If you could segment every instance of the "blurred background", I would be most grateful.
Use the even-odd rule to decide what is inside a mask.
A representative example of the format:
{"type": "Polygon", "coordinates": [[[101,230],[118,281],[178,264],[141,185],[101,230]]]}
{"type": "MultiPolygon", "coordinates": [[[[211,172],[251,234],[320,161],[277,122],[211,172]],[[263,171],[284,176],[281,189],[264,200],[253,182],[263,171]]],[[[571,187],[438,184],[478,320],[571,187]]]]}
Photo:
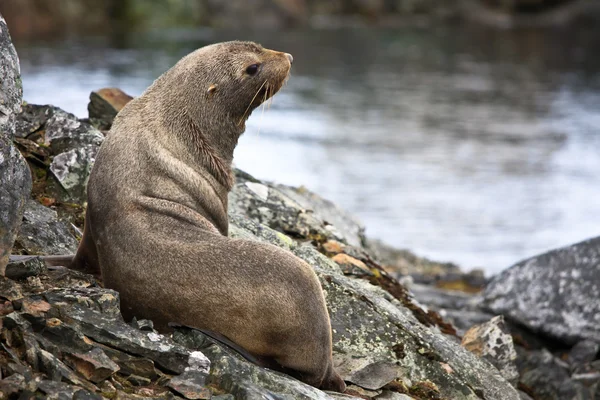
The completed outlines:
{"type": "Polygon", "coordinates": [[[55,105],[86,118],[89,93],[103,87],[118,87],[135,97],[182,56],[208,43],[236,39],[257,41],[270,48],[292,53],[295,60],[291,79],[268,110],[256,110],[234,156],[237,166],[258,178],[307,187],[355,214],[367,226],[367,235],[437,260],[454,262],[465,268],[481,267],[489,276],[528,256],[600,234],[600,1],[592,0],[127,0],[95,2],[72,0],[0,0],[0,11],[7,21],[21,61],[25,101],[32,103],[55,105]]]}

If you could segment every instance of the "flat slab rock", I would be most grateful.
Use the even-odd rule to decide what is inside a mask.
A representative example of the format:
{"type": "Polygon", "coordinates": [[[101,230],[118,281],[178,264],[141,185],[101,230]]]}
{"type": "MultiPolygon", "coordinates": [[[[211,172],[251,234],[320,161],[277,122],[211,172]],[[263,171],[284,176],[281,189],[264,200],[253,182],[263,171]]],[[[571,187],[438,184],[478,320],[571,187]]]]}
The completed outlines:
{"type": "Polygon", "coordinates": [[[572,345],[584,339],[600,342],[600,236],[566,247],[554,250],[523,261],[511,267],[494,278],[484,292],[484,306],[495,313],[503,314],[508,318],[521,324],[532,330],[562,341],[567,344],[572,345]]]}

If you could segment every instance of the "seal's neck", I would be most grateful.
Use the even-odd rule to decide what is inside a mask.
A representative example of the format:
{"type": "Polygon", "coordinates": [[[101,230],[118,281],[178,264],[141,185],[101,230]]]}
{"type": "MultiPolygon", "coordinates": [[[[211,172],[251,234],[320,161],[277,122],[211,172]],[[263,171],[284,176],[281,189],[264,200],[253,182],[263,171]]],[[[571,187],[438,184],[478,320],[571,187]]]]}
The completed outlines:
{"type": "Polygon", "coordinates": [[[160,123],[166,127],[168,132],[178,138],[182,147],[188,150],[192,160],[208,172],[228,191],[233,187],[234,177],[231,168],[234,150],[237,144],[239,137],[245,129],[245,123],[236,124],[238,121],[213,102],[209,102],[194,98],[198,95],[186,84],[170,85],[175,78],[170,76],[176,72],[169,71],[157,80],[147,92],[145,96],[157,98],[162,110],[160,123]]]}
{"type": "Polygon", "coordinates": [[[184,132],[189,135],[188,139],[193,152],[196,152],[204,166],[228,191],[233,187],[234,181],[234,176],[231,169],[233,154],[239,135],[235,135],[235,140],[230,139],[234,136],[222,131],[213,129],[213,130],[204,129],[185,111],[180,122],[185,128],[184,132]]]}

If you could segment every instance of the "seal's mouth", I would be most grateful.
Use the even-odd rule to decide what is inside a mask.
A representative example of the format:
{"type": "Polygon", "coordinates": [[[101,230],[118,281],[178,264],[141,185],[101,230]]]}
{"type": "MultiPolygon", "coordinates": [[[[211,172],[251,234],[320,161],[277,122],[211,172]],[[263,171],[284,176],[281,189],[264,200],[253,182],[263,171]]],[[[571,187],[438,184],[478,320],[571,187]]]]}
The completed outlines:
{"type": "MultiPolygon", "coordinates": [[[[257,92],[250,102],[248,106],[240,119],[239,124],[242,124],[249,117],[253,110],[260,106],[262,104],[266,104],[268,100],[271,100],[276,93],[280,90],[287,80],[289,76],[289,72],[288,75],[282,80],[278,82],[270,82],[267,80],[262,84],[257,92]]],[[[270,108],[270,101],[269,106],[270,108]]]]}

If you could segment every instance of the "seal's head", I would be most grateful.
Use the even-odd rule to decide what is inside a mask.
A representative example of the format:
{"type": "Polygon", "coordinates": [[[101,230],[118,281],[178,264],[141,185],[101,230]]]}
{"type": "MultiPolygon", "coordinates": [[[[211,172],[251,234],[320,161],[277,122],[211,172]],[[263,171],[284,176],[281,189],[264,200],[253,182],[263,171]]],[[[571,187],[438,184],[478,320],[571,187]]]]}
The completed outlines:
{"type": "Polygon", "coordinates": [[[203,82],[211,82],[208,86],[203,88],[207,100],[227,110],[228,114],[237,119],[238,123],[243,124],[253,110],[276,93],[288,78],[293,58],[290,54],[266,49],[254,42],[226,42],[203,48],[197,52],[198,60],[197,67],[202,68],[207,75],[203,82]],[[209,69],[206,69],[203,55],[207,51],[210,55],[209,69]],[[213,67],[215,63],[219,64],[217,68],[213,67]]]}
{"type": "Polygon", "coordinates": [[[280,89],[288,77],[293,59],[290,54],[266,49],[260,45],[252,42],[233,41],[210,45],[199,49],[186,56],[163,76],[170,89],[166,93],[163,86],[162,91],[165,105],[173,105],[186,110],[188,115],[200,126],[217,119],[228,122],[234,122],[239,133],[243,132],[246,120],[254,109],[271,97],[280,89]]]}

